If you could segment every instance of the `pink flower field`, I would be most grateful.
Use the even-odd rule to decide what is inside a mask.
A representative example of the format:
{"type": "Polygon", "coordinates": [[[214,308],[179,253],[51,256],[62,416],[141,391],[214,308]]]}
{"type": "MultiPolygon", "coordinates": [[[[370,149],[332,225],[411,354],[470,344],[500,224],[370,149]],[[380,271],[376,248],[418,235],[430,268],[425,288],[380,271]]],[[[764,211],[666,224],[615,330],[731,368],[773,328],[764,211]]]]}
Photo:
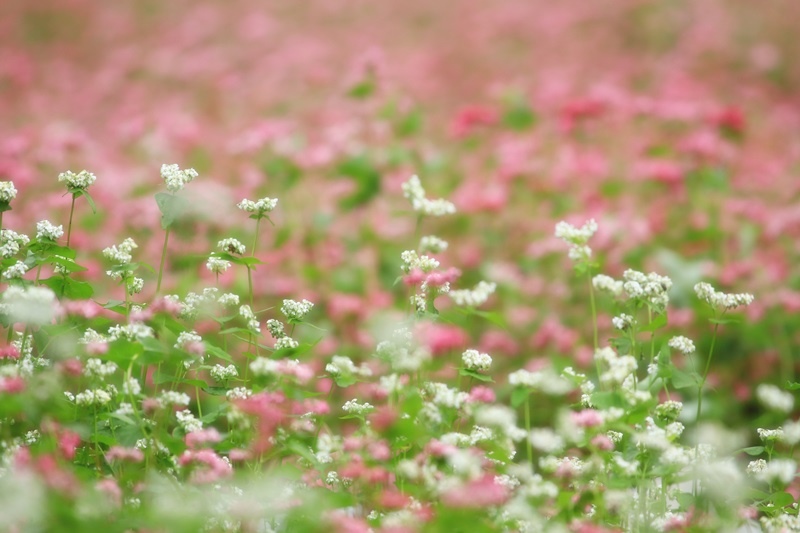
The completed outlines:
{"type": "Polygon", "coordinates": [[[437,2],[196,0],[101,2],[86,0],[6,0],[0,3],[0,469],[0,531],[413,533],[418,532],[800,532],[798,462],[800,366],[800,247],[800,4],[792,0],[614,1],[453,0],[437,2]]]}

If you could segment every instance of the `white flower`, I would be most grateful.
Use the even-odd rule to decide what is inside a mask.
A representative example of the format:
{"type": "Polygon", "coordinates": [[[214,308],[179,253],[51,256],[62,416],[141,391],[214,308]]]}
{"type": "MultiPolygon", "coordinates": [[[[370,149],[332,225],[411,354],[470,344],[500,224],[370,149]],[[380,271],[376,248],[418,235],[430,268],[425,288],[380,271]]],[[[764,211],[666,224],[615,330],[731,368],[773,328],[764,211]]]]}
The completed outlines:
{"type": "Polygon", "coordinates": [[[616,329],[624,331],[630,328],[637,323],[633,316],[622,313],[617,317],[612,318],[612,323],[616,329]]]}
{"type": "Polygon", "coordinates": [[[402,263],[401,268],[403,272],[408,273],[415,269],[419,270],[426,273],[430,272],[439,267],[440,264],[438,260],[426,255],[419,255],[415,250],[407,250],[401,253],[401,259],[402,263]]]}
{"type": "Polygon", "coordinates": [[[754,472],[754,477],[766,483],[772,484],[778,482],[784,485],[788,485],[795,477],[797,473],[797,463],[789,459],[773,459],[767,463],[765,467],[759,471],[754,472]]]}
{"type": "Polygon", "coordinates": [[[623,289],[623,282],[621,281],[615,280],[609,276],[602,274],[598,274],[592,279],[593,286],[596,290],[605,291],[610,293],[615,296],[619,296],[623,289]]]}
{"type": "Polygon", "coordinates": [[[485,303],[488,299],[496,290],[496,284],[492,282],[481,281],[471,290],[466,289],[462,290],[451,290],[448,295],[457,305],[473,307],[477,307],[485,303]]]}
{"type": "Polygon", "coordinates": [[[463,352],[462,357],[466,369],[475,371],[482,370],[488,370],[492,363],[492,359],[487,353],[479,353],[477,350],[469,349],[463,352]]]}
{"type": "Polygon", "coordinates": [[[233,293],[227,293],[220,295],[217,301],[218,304],[223,307],[234,307],[240,305],[240,300],[238,295],[233,293]]]}
{"type": "Polygon", "coordinates": [[[433,200],[427,199],[425,191],[421,185],[418,176],[414,175],[402,185],[404,197],[411,201],[412,207],[415,211],[432,216],[441,216],[456,213],[455,205],[444,199],[437,199],[433,200]]]}
{"type": "Polygon", "coordinates": [[[157,400],[160,406],[164,407],[173,405],[186,406],[190,403],[190,397],[184,393],[176,391],[163,391],[159,396],[157,400]]]}
{"type": "Polygon", "coordinates": [[[132,238],[126,238],[120,245],[108,247],[103,250],[104,257],[118,264],[127,264],[131,262],[132,258],[131,251],[139,247],[132,238]]]}
{"type": "MultiPolygon", "coordinates": [[[[217,381],[223,381],[234,378],[238,376],[238,372],[236,368],[232,363],[225,367],[217,363],[210,371],[211,376],[217,381]]],[[[251,365],[251,369],[253,369],[252,364],[251,365]]]]}
{"type": "Polygon", "coordinates": [[[275,319],[269,319],[266,323],[267,328],[271,335],[274,339],[278,339],[286,336],[283,323],[275,319]]]}
{"type": "Polygon", "coordinates": [[[668,342],[668,346],[679,351],[685,355],[689,355],[695,352],[695,346],[693,341],[684,336],[673,336],[668,342]]]}
{"type": "Polygon", "coordinates": [[[211,272],[216,274],[223,273],[229,269],[231,265],[231,262],[215,256],[210,256],[207,261],[206,268],[211,272]]]}
{"type": "Polygon", "coordinates": [[[671,279],[653,272],[646,275],[636,270],[628,269],[623,274],[623,289],[631,299],[643,301],[654,307],[658,311],[664,310],[669,302],[669,297],[668,293],[672,285],[671,279]]]}
{"type": "Polygon", "coordinates": [[[291,322],[297,322],[302,321],[305,316],[309,313],[314,306],[313,303],[305,299],[299,302],[294,300],[284,299],[281,311],[287,318],[291,322]]]}
{"type": "Polygon", "coordinates": [[[261,216],[265,213],[273,211],[277,205],[279,199],[275,199],[266,197],[254,202],[255,201],[244,199],[236,206],[240,209],[246,212],[256,214],[261,216]]]}
{"type": "Polygon", "coordinates": [[[445,251],[448,247],[448,243],[445,241],[435,236],[425,236],[421,238],[420,247],[420,251],[423,252],[439,253],[445,251]]]}
{"type": "Polygon", "coordinates": [[[347,413],[363,414],[370,411],[375,408],[370,404],[366,402],[360,404],[357,400],[353,399],[348,401],[342,406],[342,410],[347,413]]]}
{"type": "Polygon", "coordinates": [[[88,358],[83,369],[83,375],[90,377],[96,377],[102,380],[106,377],[114,373],[118,368],[117,364],[111,362],[103,363],[103,361],[97,358],[88,358]]]}
{"type": "Polygon", "coordinates": [[[334,376],[345,375],[351,375],[368,377],[372,375],[371,369],[363,365],[361,366],[356,366],[350,358],[345,356],[334,355],[331,362],[326,365],[325,371],[334,376]]]}
{"type": "Polygon", "coordinates": [[[3,279],[17,279],[22,277],[28,270],[28,269],[25,263],[18,260],[15,264],[7,268],[3,273],[3,279]]]}
{"type": "Polygon", "coordinates": [[[573,386],[564,378],[555,374],[550,368],[541,371],[533,372],[523,369],[518,370],[508,375],[508,382],[513,386],[523,387],[541,391],[549,395],[559,395],[564,394],[573,389],[573,386]]]}
{"type": "Polygon", "coordinates": [[[131,295],[137,294],[141,292],[143,288],[144,280],[141,278],[135,277],[131,277],[126,280],[126,285],[128,293],[131,295]]]}
{"type": "Polygon", "coordinates": [[[173,193],[182,190],[184,186],[198,176],[198,174],[193,168],[181,170],[177,164],[170,164],[172,165],[163,164],[161,168],[161,177],[165,181],[168,191],[173,193]]]}
{"type": "Polygon", "coordinates": [[[196,431],[199,431],[203,429],[202,422],[194,417],[190,410],[184,410],[176,412],[176,416],[178,423],[186,434],[196,431]]]}
{"type": "Polygon", "coordinates": [[[115,325],[109,328],[108,335],[108,341],[114,341],[120,339],[125,339],[131,341],[135,341],[144,338],[154,337],[154,330],[145,324],[137,323],[132,323],[125,325],[115,325]]]}
{"type": "Polygon", "coordinates": [[[55,241],[64,235],[63,225],[56,226],[47,220],[43,220],[37,223],[37,239],[55,241]]]}
{"type": "Polygon", "coordinates": [[[761,383],[756,389],[756,397],[767,408],[786,413],[791,412],[794,406],[794,398],[792,394],[781,389],[775,385],[761,383]]]}
{"type": "Polygon", "coordinates": [[[79,189],[85,190],[96,181],[95,175],[85,170],[81,170],[78,174],[71,171],[67,171],[59,174],[58,179],[59,183],[66,183],[69,190],[71,191],[79,189]]]}
{"type": "Polygon", "coordinates": [[[7,204],[17,196],[17,191],[12,181],[0,181],[0,203],[4,203],[7,204]]]}
{"type": "Polygon", "coordinates": [[[594,219],[590,219],[579,229],[564,221],[559,222],[556,226],[555,231],[555,236],[569,244],[576,246],[580,246],[585,245],[598,229],[598,225],[594,219]]]}
{"type": "Polygon", "coordinates": [[[274,346],[275,350],[279,350],[288,348],[289,349],[294,349],[298,347],[299,343],[290,337],[285,336],[276,340],[275,344],[274,346]]]}
{"type": "Polygon", "coordinates": [[[750,305],[754,300],[754,295],[747,293],[743,293],[729,294],[718,292],[709,284],[705,282],[701,282],[694,285],[694,290],[699,298],[718,310],[726,310],[733,309],[737,307],[750,305]]]}
{"type": "Polygon", "coordinates": [[[221,251],[232,255],[234,254],[243,255],[246,250],[245,245],[238,240],[234,238],[226,238],[218,242],[218,247],[221,251]]]}
{"type": "Polygon", "coordinates": [[[260,334],[260,324],[250,306],[245,304],[240,306],[239,311],[240,316],[247,322],[247,326],[252,332],[256,334],[260,334]]]}
{"type": "Polygon", "coordinates": [[[0,298],[3,312],[9,314],[13,322],[42,325],[50,323],[55,315],[57,303],[55,293],[47,287],[41,286],[33,286],[24,288],[11,286],[5,290],[0,298]]]}

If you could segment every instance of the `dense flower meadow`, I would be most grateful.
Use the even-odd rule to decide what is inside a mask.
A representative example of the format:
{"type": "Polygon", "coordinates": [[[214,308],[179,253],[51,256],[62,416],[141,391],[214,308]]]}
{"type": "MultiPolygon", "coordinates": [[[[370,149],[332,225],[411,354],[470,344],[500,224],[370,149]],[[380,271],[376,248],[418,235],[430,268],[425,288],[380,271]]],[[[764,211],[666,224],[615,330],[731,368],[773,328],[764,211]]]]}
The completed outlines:
{"type": "Polygon", "coordinates": [[[797,416],[800,261],[800,49],[794,36],[800,5],[795,2],[597,0],[464,2],[259,2],[254,0],[99,3],[88,0],[12,0],[0,3],[0,388],[0,531],[239,532],[800,532],[797,416]]]}

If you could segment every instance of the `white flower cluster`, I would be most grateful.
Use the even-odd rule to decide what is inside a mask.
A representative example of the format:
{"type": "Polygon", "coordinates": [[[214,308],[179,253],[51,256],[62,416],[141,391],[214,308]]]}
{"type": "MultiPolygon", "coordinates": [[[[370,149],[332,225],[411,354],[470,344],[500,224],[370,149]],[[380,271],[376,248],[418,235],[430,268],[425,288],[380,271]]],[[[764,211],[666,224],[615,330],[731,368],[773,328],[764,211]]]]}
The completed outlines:
{"type": "Polygon", "coordinates": [[[481,353],[474,349],[468,349],[462,353],[462,360],[466,369],[476,371],[489,369],[492,363],[492,357],[485,353],[481,353]]]}
{"type": "Polygon", "coordinates": [[[592,257],[592,250],[587,244],[589,239],[594,235],[598,228],[597,224],[594,219],[590,219],[580,228],[575,227],[565,221],[558,222],[555,229],[555,236],[570,245],[570,249],[568,255],[573,261],[585,261],[592,257]]]}
{"type": "Polygon", "coordinates": [[[290,322],[300,322],[311,311],[314,306],[313,303],[305,299],[299,302],[294,300],[284,299],[281,307],[281,311],[287,318],[290,322]]]}
{"type": "Polygon", "coordinates": [[[238,240],[234,238],[225,238],[227,239],[220,240],[217,245],[220,251],[233,255],[234,254],[242,255],[245,253],[246,249],[245,245],[238,240]]]}
{"type": "Polygon", "coordinates": [[[138,248],[138,246],[132,238],[126,238],[121,244],[108,247],[103,250],[103,256],[112,261],[119,264],[129,264],[132,260],[132,256],[131,254],[132,250],[138,248]]]}
{"type": "Polygon", "coordinates": [[[366,402],[360,404],[357,400],[353,399],[348,401],[342,406],[342,410],[347,413],[359,414],[363,414],[372,410],[375,407],[366,402]]]}
{"type": "Polygon", "coordinates": [[[38,221],[36,226],[37,230],[37,239],[55,241],[64,235],[63,225],[56,226],[47,220],[38,221]]]}
{"type": "Polygon", "coordinates": [[[794,460],[788,459],[773,459],[767,462],[762,459],[750,463],[747,468],[747,473],[752,475],[756,479],[769,484],[779,483],[785,486],[792,482],[797,473],[797,464],[794,460]]]}
{"type": "Polygon", "coordinates": [[[202,343],[203,341],[201,336],[195,331],[182,331],[178,336],[174,348],[182,350],[186,349],[186,345],[189,343],[202,343]]]}
{"type": "Polygon", "coordinates": [[[206,263],[206,268],[211,272],[217,274],[223,273],[227,271],[231,266],[231,262],[216,256],[212,255],[208,259],[206,263]]]}
{"type": "Polygon", "coordinates": [[[4,314],[8,314],[14,322],[33,324],[47,324],[54,318],[57,302],[55,294],[50,288],[42,286],[19,287],[15,286],[8,286],[0,298],[0,309],[4,314]]]}
{"type": "Polygon", "coordinates": [[[623,281],[615,280],[610,276],[603,274],[597,274],[592,280],[593,287],[597,290],[607,292],[615,296],[619,296],[623,290],[623,281]]]}
{"type": "Polygon", "coordinates": [[[226,394],[227,399],[231,400],[242,399],[246,399],[252,395],[252,391],[244,387],[235,387],[227,391],[226,394]]]}
{"type": "Polygon", "coordinates": [[[747,293],[743,293],[729,294],[718,292],[709,284],[705,282],[699,282],[694,287],[695,293],[699,298],[715,308],[723,311],[733,309],[737,307],[750,305],[754,300],[754,295],[747,293]]]}
{"type": "Polygon", "coordinates": [[[22,277],[28,270],[27,266],[24,262],[20,261],[16,261],[16,263],[8,267],[3,273],[3,279],[18,279],[22,277]]]}
{"type": "Polygon", "coordinates": [[[625,331],[629,329],[637,323],[634,317],[623,313],[616,317],[612,317],[612,323],[615,328],[622,331],[625,331]]]}
{"type": "Polygon", "coordinates": [[[439,267],[440,264],[438,260],[426,255],[419,255],[416,251],[408,250],[401,253],[401,258],[402,262],[401,269],[404,273],[408,273],[415,269],[426,273],[430,272],[439,267]]]}
{"type": "Polygon", "coordinates": [[[325,371],[334,376],[338,376],[342,375],[349,376],[360,376],[367,377],[372,375],[372,370],[364,365],[356,366],[350,358],[345,356],[334,355],[331,362],[326,365],[325,371]]]}
{"type": "Polygon", "coordinates": [[[299,347],[299,343],[295,340],[288,336],[284,336],[276,340],[274,346],[275,350],[288,349],[295,349],[299,347]]]}
{"type": "Polygon", "coordinates": [[[417,370],[427,361],[431,359],[431,353],[426,347],[415,345],[412,334],[407,328],[399,328],[393,332],[391,339],[379,343],[376,348],[376,356],[385,361],[389,362],[393,370],[401,372],[413,372],[417,370]]]}
{"type": "Polygon", "coordinates": [[[80,406],[87,406],[96,405],[100,406],[108,404],[112,399],[112,395],[105,390],[101,389],[91,390],[88,389],[74,396],[70,393],[65,393],[66,397],[71,401],[80,406]]]}
{"type": "Polygon", "coordinates": [[[250,306],[246,304],[240,306],[239,310],[239,314],[247,323],[247,328],[255,334],[261,334],[260,324],[250,306]]]}
{"type": "Polygon", "coordinates": [[[756,389],[756,398],[766,407],[773,410],[787,413],[791,412],[794,407],[794,398],[792,394],[779,388],[775,385],[762,383],[756,389]]]}
{"type": "Polygon", "coordinates": [[[83,369],[83,374],[88,377],[95,377],[101,379],[101,380],[117,371],[118,367],[117,363],[111,362],[103,363],[103,361],[97,358],[88,358],[83,369]]]}
{"type": "Polygon", "coordinates": [[[266,197],[255,201],[244,199],[239,203],[237,205],[238,208],[246,212],[255,214],[261,216],[265,213],[272,212],[276,207],[279,199],[275,199],[266,197]]]}
{"type": "Polygon", "coordinates": [[[454,388],[450,388],[446,384],[439,382],[428,382],[424,384],[424,390],[429,396],[432,403],[438,406],[459,409],[467,402],[469,395],[465,392],[460,391],[454,388]]]}
{"type": "Polygon", "coordinates": [[[477,307],[485,303],[488,299],[496,290],[496,284],[493,282],[480,281],[473,289],[451,290],[449,296],[456,305],[473,307],[477,307]]]}
{"type": "Polygon", "coordinates": [[[250,363],[249,367],[255,376],[265,376],[278,375],[280,368],[278,361],[262,357],[258,357],[250,363]]]}
{"type": "Polygon", "coordinates": [[[448,242],[435,236],[422,236],[420,243],[420,251],[422,252],[439,253],[445,251],[448,247],[448,242]]]}
{"type": "Polygon", "coordinates": [[[284,324],[276,319],[270,319],[265,322],[270,335],[275,339],[278,339],[286,336],[284,329],[284,324]]]}
{"type": "Polygon", "coordinates": [[[17,196],[17,191],[12,181],[0,181],[0,203],[4,203],[7,204],[17,196]]]}
{"type": "Polygon", "coordinates": [[[152,328],[144,324],[135,322],[125,325],[115,325],[109,328],[108,335],[108,341],[112,342],[119,339],[125,339],[129,341],[135,341],[144,338],[154,337],[154,332],[152,328]]]}
{"type": "Polygon", "coordinates": [[[62,172],[58,175],[58,183],[65,183],[70,191],[80,189],[85,190],[95,182],[96,178],[94,174],[85,170],[81,170],[77,174],[71,171],[62,172]]]}
{"type": "Polygon", "coordinates": [[[179,425],[183,430],[185,434],[202,430],[203,428],[202,422],[196,418],[191,411],[185,409],[175,413],[179,425]]]}
{"type": "Polygon", "coordinates": [[[549,367],[548,369],[533,372],[523,369],[518,370],[509,374],[508,379],[509,384],[513,386],[523,387],[542,392],[549,395],[560,395],[565,394],[573,389],[572,384],[562,377],[554,373],[549,367]]]}
{"type": "Polygon", "coordinates": [[[601,362],[608,368],[600,375],[600,381],[605,384],[620,385],[631,375],[635,372],[638,366],[635,358],[629,355],[619,356],[611,347],[605,347],[597,350],[594,357],[601,362]]]}
{"type": "Polygon", "coordinates": [[[29,244],[30,240],[27,235],[17,233],[12,230],[6,229],[2,229],[0,232],[0,255],[4,258],[12,257],[18,253],[23,246],[27,246],[29,244]]]}
{"type": "Polygon", "coordinates": [[[444,199],[439,199],[431,200],[426,197],[426,193],[417,175],[413,175],[408,181],[402,184],[402,188],[404,197],[411,201],[413,210],[423,214],[433,216],[441,216],[449,214],[454,214],[456,211],[454,204],[444,199]]]}
{"type": "Polygon", "coordinates": [[[210,376],[217,381],[223,381],[234,378],[238,376],[238,372],[235,366],[232,364],[227,365],[226,367],[219,364],[215,364],[210,370],[210,376]]]}
{"type": "Polygon", "coordinates": [[[646,302],[658,311],[663,311],[669,302],[669,297],[668,293],[672,285],[671,279],[653,272],[646,275],[636,270],[628,269],[623,274],[623,289],[628,296],[632,299],[646,302]]]}
{"type": "Polygon", "coordinates": [[[190,397],[184,393],[176,391],[163,391],[159,396],[157,400],[159,405],[162,407],[178,405],[179,406],[187,406],[190,402],[190,397]]]}
{"type": "Polygon", "coordinates": [[[168,191],[173,193],[182,190],[187,183],[191,182],[194,178],[198,177],[198,173],[192,168],[181,170],[177,164],[170,164],[172,165],[163,164],[161,168],[161,178],[165,181],[168,191]]]}
{"type": "Polygon", "coordinates": [[[532,447],[544,453],[549,454],[557,453],[561,451],[565,444],[564,439],[552,429],[548,428],[533,428],[529,434],[528,437],[532,447]]]}
{"type": "Polygon", "coordinates": [[[674,420],[678,418],[683,409],[683,405],[681,402],[673,400],[668,400],[656,406],[655,411],[656,415],[660,418],[670,420],[674,420]]]}
{"type": "Polygon", "coordinates": [[[223,307],[234,307],[240,305],[240,300],[238,295],[233,293],[225,293],[220,295],[217,301],[218,304],[223,307]]]}
{"type": "Polygon", "coordinates": [[[684,336],[673,336],[668,342],[668,346],[674,349],[679,351],[685,355],[689,355],[695,352],[695,346],[692,340],[684,336]]]}
{"type": "Polygon", "coordinates": [[[138,380],[134,377],[129,377],[124,380],[122,384],[122,390],[124,394],[129,395],[137,395],[141,393],[141,386],[138,380]]]}

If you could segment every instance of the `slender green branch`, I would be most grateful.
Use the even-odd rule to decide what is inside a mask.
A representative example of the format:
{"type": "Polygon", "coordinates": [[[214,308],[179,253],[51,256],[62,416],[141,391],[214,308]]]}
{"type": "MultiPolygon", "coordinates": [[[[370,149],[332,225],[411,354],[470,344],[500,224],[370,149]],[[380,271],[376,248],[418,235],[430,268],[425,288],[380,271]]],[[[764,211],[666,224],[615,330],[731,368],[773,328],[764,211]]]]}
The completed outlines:
{"type": "Polygon", "coordinates": [[[157,281],[156,293],[159,293],[161,285],[163,272],[166,258],[170,228],[165,229],[165,237],[160,264],[157,281]]]}
{"type": "Polygon", "coordinates": [[[72,197],[71,206],[68,225],[66,245],[68,247],[70,246],[71,232],[74,212],[76,197],[73,193],[72,197]]]}

